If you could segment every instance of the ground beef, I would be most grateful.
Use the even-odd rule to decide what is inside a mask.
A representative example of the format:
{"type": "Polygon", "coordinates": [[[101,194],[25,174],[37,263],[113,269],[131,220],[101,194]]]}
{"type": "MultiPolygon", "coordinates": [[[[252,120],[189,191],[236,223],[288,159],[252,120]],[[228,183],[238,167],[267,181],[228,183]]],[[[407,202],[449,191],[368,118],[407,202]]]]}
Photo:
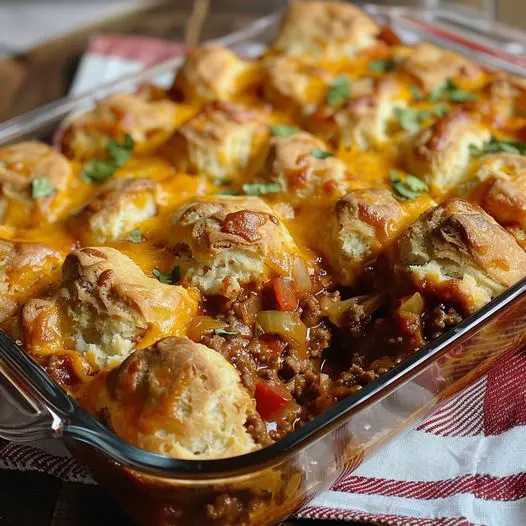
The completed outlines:
{"type": "Polygon", "coordinates": [[[296,403],[292,402],[285,411],[282,411],[269,426],[269,435],[272,440],[277,441],[284,437],[293,431],[297,426],[302,425],[305,421],[304,409],[296,403]]]}
{"type": "Polygon", "coordinates": [[[323,323],[316,327],[311,328],[309,336],[309,343],[308,348],[309,354],[311,358],[320,358],[323,351],[329,347],[332,339],[331,331],[323,323]]]}
{"type": "Polygon", "coordinates": [[[376,373],[372,370],[365,370],[354,363],[351,368],[347,371],[342,372],[334,385],[339,386],[351,387],[357,385],[365,385],[369,383],[376,378],[376,373]]]}
{"type": "MultiPolygon", "coordinates": [[[[340,299],[338,292],[300,293],[296,312],[309,329],[308,348],[303,349],[283,336],[262,333],[255,319],[262,309],[279,309],[274,287],[262,286],[258,290],[244,291],[234,300],[219,302],[210,301],[208,311],[226,322],[228,330],[238,333],[234,335],[209,334],[202,337],[202,343],[222,354],[238,370],[243,384],[251,395],[255,396],[258,383],[264,381],[272,385],[284,385],[291,396],[291,401],[275,414],[267,415],[265,422],[257,413],[246,421],[247,430],[258,444],[265,446],[283,437],[348,396],[357,392],[376,378],[390,369],[413,352],[461,321],[462,317],[451,307],[437,306],[421,315],[398,310],[399,303],[387,301],[380,309],[372,310],[357,302],[350,305],[335,325],[325,314],[329,306],[340,299]]],[[[236,514],[236,503],[226,502],[209,509],[212,514],[224,513],[227,521],[236,514]]]]}
{"type": "Polygon", "coordinates": [[[370,320],[370,316],[366,314],[362,305],[358,303],[354,303],[347,309],[343,315],[341,324],[352,337],[357,338],[363,335],[370,320]]]}
{"type": "Polygon", "coordinates": [[[302,320],[307,327],[313,327],[319,324],[320,320],[321,320],[322,312],[318,298],[312,294],[308,294],[302,302],[302,320]]]}
{"type": "Polygon", "coordinates": [[[461,322],[463,318],[453,307],[446,307],[444,304],[440,304],[429,312],[430,313],[426,316],[425,323],[426,331],[428,338],[432,340],[437,338],[447,331],[449,328],[454,326],[461,322]]]}
{"type": "Polygon", "coordinates": [[[265,423],[257,413],[249,416],[245,425],[249,433],[253,438],[255,442],[263,446],[270,445],[273,441],[269,436],[267,428],[265,423]]]}
{"type": "Polygon", "coordinates": [[[202,340],[203,344],[215,350],[225,357],[238,371],[240,375],[243,384],[252,396],[254,395],[258,374],[258,364],[247,348],[249,340],[239,337],[226,338],[216,335],[211,336],[204,336],[202,340]]]}

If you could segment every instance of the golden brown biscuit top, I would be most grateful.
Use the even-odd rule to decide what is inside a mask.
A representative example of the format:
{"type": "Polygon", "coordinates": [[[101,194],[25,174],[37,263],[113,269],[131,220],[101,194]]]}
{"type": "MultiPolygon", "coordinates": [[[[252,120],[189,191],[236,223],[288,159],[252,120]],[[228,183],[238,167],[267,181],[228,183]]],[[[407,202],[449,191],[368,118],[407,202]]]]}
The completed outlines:
{"type": "MultiPolygon", "coordinates": [[[[277,49],[282,49],[286,52],[293,50],[291,54],[303,54],[294,52],[297,43],[301,44],[304,41],[314,45],[327,43],[327,42],[360,44],[364,39],[373,39],[379,32],[379,27],[363,11],[349,3],[339,2],[312,2],[306,3],[295,1],[290,4],[286,13],[278,40],[275,45],[277,49]]],[[[325,58],[339,58],[329,56],[325,58]]]]}
{"type": "Polygon", "coordinates": [[[110,373],[103,389],[90,395],[90,403],[98,410],[105,410],[115,431],[132,443],[155,452],[182,458],[198,459],[227,457],[246,453],[258,447],[245,428],[247,417],[255,412],[255,403],[241,383],[238,373],[219,353],[185,338],[171,338],[161,340],[151,347],[134,352],[121,366],[110,373]]]}
{"type": "Polygon", "coordinates": [[[466,75],[474,76],[479,71],[476,65],[472,63],[462,56],[454,52],[448,51],[426,42],[423,42],[416,45],[409,56],[403,64],[403,69],[416,78],[423,89],[427,92],[431,92],[440,86],[449,79],[454,77],[464,71],[466,75]]]}
{"type": "Polygon", "coordinates": [[[215,200],[205,200],[185,205],[178,211],[174,220],[175,224],[190,232],[190,238],[193,249],[198,252],[217,253],[224,249],[237,246],[262,248],[267,245],[271,245],[278,240],[272,232],[277,230],[279,221],[268,206],[260,199],[256,197],[223,197],[215,200]]]}
{"type": "Polygon", "coordinates": [[[404,216],[404,212],[399,203],[388,190],[380,189],[366,189],[362,190],[355,190],[349,193],[337,201],[335,208],[337,219],[343,229],[350,226],[354,221],[358,220],[374,227],[378,240],[382,242],[391,237],[391,233],[404,216]]]}
{"type": "Polygon", "coordinates": [[[190,100],[207,101],[218,99],[227,99],[255,83],[259,77],[255,63],[242,61],[235,53],[228,49],[218,45],[207,45],[193,49],[189,52],[183,65],[179,71],[170,90],[175,97],[182,97],[190,100]]]}
{"type": "Polygon", "coordinates": [[[313,193],[317,187],[328,194],[342,195],[347,187],[346,177],[347,171],[346,165],[330,152],[326,144],[315,136],[305,133],[297,133],[287,137],[274,137],[270,142],[270,150],[265,164],[261,172],[262,177],[266,177],[271,180],[277,181],[285,190],[297,192],[299,197],[313,193]]]}
{"type": "Polygon", "coordinates": [[[459,199],[451,199],[422,215],[417,222],[410,226],[399,242],[402,256],[402,263],[406,265],[420,264],[432,260],[455,262],[461,269],[464,264],[476,266],[492,279],[508,288],[526,275],[526,255],[509,234],[478,206],[459,199]]]}

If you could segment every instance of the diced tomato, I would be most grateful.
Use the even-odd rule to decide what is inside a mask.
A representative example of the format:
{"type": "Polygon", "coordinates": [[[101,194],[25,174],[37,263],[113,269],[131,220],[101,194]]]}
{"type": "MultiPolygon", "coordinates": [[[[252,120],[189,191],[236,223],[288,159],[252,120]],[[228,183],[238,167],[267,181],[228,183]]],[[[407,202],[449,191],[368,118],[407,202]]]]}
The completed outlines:
{"type": "Polygon", "coordinates": [[[285,343],[274,336],[270,334],[263,334],[259,339],[268,347],[272,350],[274,354],[278,355],[278,356],[282,354],[286,346],[285,343]]]}
{"type": "Polygon", "coordinates": [[[298,306],[298,300],[293,281],[289,278],[280,277],[272,279],[272,285],[279,309],[282,311],[294,311],[298,306]]]}
{"type": "Polygon", "coordinates": [[[257,411],[264,420],[269,421],[273,415],[290,403],[291,399],[291,395],[283,385],[277,383],[260,380],[256,386],[255,392],[256,406],[257,411]]]}

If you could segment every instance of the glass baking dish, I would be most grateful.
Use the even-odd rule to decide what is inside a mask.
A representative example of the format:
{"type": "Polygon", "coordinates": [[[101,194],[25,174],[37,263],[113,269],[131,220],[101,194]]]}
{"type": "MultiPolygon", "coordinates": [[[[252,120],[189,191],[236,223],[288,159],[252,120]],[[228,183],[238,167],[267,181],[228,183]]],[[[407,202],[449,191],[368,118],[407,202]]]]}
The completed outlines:
{"type": "MultiPolygon", "coordinates": [[[[0,391],[12,403],[13,411],[0,414],[0,437],[19,442],[55,437],[61,438],[73,454],[88,466],[95,478],[109,490],[138,522],[146,525],[268,525],[278,523],[356,467],[386,441],[414,424],[455,393],[480,377],[497,358],[501,359],[526,342],[526,278],[438,339],[356,393],[270,447],[238,457],[219,460],[193,461],[170,459],[132,447],[90,416],[49,379],[42,369],[5,335],[0,332],[0,391]]],[[[526,73],[526,61],[521,57],[508,54],[505,50],[525,44],[520,35],[510,32],[511,39],[505,40],[505,31],[469,39],[454,29],[459,17],[448,12],[430,12],[368,6],[372,15],[383,24],[387,24],[409,41],[427,39],[444,47],[457,50],[489,66],[521,74],[526,73]]],[[[112,92],[132,89],[144,81],[162,84],[169,81],[181,59],[174,59],[77,98],[61,100],[8,122],[0,128],[0,144],[36,137],[51,140],[60,122],[72,112],[80,111],[112,92]]],[[[258,21],[248,28],[219,41],[241,52],[250,44],[261,49],[274,39],[281,14],[276,13],[258,21]]],[[[462,20],[459,28],[471,23],[476,35],[477,21],[462,20]]]]}

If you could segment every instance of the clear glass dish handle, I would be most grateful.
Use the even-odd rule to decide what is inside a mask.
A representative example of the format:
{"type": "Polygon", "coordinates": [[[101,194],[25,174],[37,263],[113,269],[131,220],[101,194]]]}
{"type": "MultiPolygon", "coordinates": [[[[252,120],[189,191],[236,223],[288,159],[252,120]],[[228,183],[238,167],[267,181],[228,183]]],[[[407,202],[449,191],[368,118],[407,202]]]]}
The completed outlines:
{"type": "Polygon", "coordinates": [[[66,394],[51,382],[37,364],[32,361],[16,343],[0,330],[0,438],[11,441],[25,442],[61,436],[63,430],[68,420],[67,415],[70,402],[66,394]]]}

